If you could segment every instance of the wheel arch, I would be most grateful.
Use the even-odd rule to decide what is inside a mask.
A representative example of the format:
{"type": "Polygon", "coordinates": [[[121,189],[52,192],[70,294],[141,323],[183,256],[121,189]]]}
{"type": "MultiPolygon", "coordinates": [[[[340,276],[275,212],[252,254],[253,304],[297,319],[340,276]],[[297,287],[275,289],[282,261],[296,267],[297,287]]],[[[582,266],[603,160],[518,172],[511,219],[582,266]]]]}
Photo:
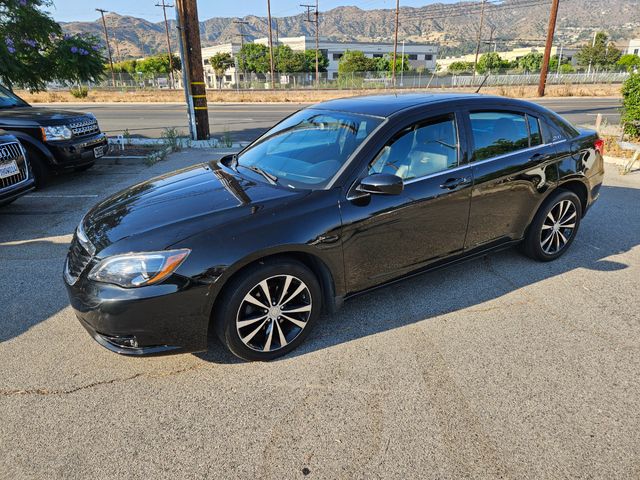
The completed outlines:
{"type": "Polygon", "coordinates": [[[561,190],[565,190],[570,191],[576,194],[580,200],[581,204],[581,216],[584,217],[588,206],[589,200],[589,191],[587,187],[584,182],[577,179],[572,179],[559,184],[556,191],[561,190]]]}
{"type": "Polygon", "coordinates": [[[45,145],[40,141],[32,136],[22,132],[8,130],[4,130],[9,134],[13,135],[18,139],[25,149],[34,151],[38,154],[40,154],[47,163],[50,166],[55,164],[55,160],[53,155],[45,145]]]}
{"type": "Polygon", "coordinates": [[[332,313],[338,309],[342,302],[342,297],[336,296],[336,288],[334,275],[327,263],[318,255],[303,249],[288,249],[267,252],[263,252],[257,256],[253,256],[240,261],[230,267],[216,283],[223,282],[217,286],[214,299],[210,309],[210,316],[212,317],[218,304],[224,296],[225,290],[231,281],[248,269],[256,265],[270,261],[275,261],[279,259],[290,259],[295,260],[301,263],[311,270],[317,278],[322,290],[323,310],[327,312],[332,313]]]}

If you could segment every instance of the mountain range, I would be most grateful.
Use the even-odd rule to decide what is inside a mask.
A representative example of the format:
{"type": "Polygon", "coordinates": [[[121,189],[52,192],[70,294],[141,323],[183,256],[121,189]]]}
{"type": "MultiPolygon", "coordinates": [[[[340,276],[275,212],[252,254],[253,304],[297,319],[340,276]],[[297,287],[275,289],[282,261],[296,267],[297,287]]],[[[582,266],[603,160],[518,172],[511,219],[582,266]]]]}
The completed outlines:
{"type": "MultiPolygon", "coordinates": [[[[440,44],[441,56],[468,53],[474,50],[482,3],[473,1],[456,4],[431,4],[418,8],[400,7],[398,40],[440,44]]],[[[587,43],[595,31],[605,30],[616,44],[623,45],[630,38],[640,37],[640,0],[561,0],[559,9],[555,40],[569,46],[587,43]]],[[[496,41],[498,50],[507,50],[514,47],[544,44],[550,8],[550,0],[490,0],[485,4],[483,42],[496,41]]],[[[354,6],[344,6],[320,12],[320,35],[334,40],[391,42],[394,34],[395,10],[386,9],[364,10],[354,6]]],[[[116,58],[139,57],[166,51],[166,42],[164,22],[155,23],[139,18],[110,13],[105,16],[116,58]]],[[[202,47],[232,41],[240,41],[240,25],[233,21],[248,22],[241,27],[246,41],[269,35],[267,17],[250,15],[241,18],[215,17],[200,22],[202,47]]],[[[315,35],[313,23],[308,22],[306,12],[297,15],[273,19],[273,36],[315,35]]],[[[102,38],[104,34],[101,19],[91,22],[61,22],[63,30],[68,33],[90,33],[102,38]]],[[[174,51],[177,45],[175,21],[170,19],[170,29],[174,51]]]]}

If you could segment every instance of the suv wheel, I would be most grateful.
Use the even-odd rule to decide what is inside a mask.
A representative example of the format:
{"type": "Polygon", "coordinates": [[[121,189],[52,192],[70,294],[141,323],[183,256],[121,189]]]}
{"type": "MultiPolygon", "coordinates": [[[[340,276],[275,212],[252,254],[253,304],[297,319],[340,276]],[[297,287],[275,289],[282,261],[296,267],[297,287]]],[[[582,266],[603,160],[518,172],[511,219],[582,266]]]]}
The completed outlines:
{"type": "Polygon", "coordinates": [[[566,252],[576,236],[579,227],[582,214],[581,201],[572,191],[560,191],[548,198],[539,210],[530,226],[523,244],[524,253],[534,259],[541,261],[551,261],[557,259],[566,252]]]}
{"type": "Polygon", "coordinates": [[[293,260],[283,259],[258,264],[244,271],[227,286],[214,312],[214,325],[218,336],[234,355],[246,360],[270,360],[286,354],[302,343],[320,314],[322,305],[321,288],[314,274],[303,264],[293,260]]]}

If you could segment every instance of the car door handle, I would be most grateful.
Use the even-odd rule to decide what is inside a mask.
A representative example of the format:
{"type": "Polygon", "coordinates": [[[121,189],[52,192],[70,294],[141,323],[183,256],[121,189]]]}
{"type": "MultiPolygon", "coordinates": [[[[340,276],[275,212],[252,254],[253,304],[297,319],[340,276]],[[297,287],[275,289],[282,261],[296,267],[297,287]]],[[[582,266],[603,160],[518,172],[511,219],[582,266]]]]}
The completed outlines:
{"type": "Polygon", "coordinates": [[[451,178],[447,179],[444,183],[440,185],[440,188],[445,189],[452,190],[467,182],[467,178],[463,177],[459,178],[451,178]]]}
{"type": "Polygon", "coordinates": [[[536,162],[545,161],[550,158],[550,155],[546,154],[538,153],[534,153],[528,160],[528,162],[536,162]]]}

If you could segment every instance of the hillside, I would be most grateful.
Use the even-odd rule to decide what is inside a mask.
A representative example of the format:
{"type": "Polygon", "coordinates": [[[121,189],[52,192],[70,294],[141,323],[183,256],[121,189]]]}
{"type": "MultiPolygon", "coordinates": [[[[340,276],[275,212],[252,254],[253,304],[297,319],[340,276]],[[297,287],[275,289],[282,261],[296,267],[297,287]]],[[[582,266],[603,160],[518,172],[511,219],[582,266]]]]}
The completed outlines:
{"type": "MultiPolygon", "coordinates": [[[[468,53],[473,49],[478,21],[479,3],[466,1],[464,4],[433,4],[419,8],[401,8],[399,38],[407,41],[438,42],[446,53],[468,53]]],[[[640,10],[637,0],[562,0],[559,10],[557,36],[566,46],[587,42],[595,30],[606,30],[617,43],[640,35],[640,10]]],[[[485,27],[483,37],[487,41],[492,27],[501,46],[522,46],[543,43],[549,12],[549,3],[538,0],[506,0],[499,4],[487,3],[485,27]]],[[[321,12],[320,34],[337,40],[374,41],[392,41],[394,29],[394,10],[363,10],[353,5],[321,12]]],[[[133,56],[138,57],[166,50],[164,24],[112,13],[106,16],[111,36],[115,38],[122,57],[133,56]]],[[[201,22],[202,46],[235,40],[239,41],[239,28],[232,22],[238,18],[214,17],[201,22]]],[[[302,14],[274,19],[274,25],[280,36],[313,35],[312,26],[302,14]]],[[[244,26],[244,33],[251,39],[266,36],[268,31],[266,17],[247,16],[241,19],[249,23],[244,26]]],[[[102,37],[102,24],[97,20],[93,22],[71,22],[62,24],[64,31],[71,33],[89,32],[102,37]]],[[[175,23],[171,21],[173,41],[175,42],[175,23]]]]}

